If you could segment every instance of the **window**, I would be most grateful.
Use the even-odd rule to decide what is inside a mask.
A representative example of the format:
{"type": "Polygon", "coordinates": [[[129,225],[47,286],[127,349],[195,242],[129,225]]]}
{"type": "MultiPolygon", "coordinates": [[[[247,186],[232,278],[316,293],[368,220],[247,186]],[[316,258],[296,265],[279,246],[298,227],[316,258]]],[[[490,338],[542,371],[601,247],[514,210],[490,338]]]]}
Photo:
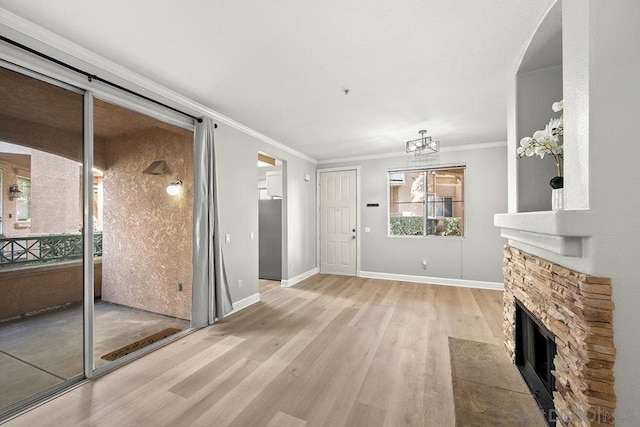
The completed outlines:
{"type": "Polygon", "coordinates": [[[16,200],[16,219],[19,221],[26,221],[30,219],[31,195],[31,179],[22,177],[17,177],[16,184],[18,185],[18,189],[21,191],[20,195],[16,200]]]}
{"type": "Polygon", "coordinates": [[[392,171],[388,172],[389,198],[389,236],[426,236],[430,235],[447,236],[464,236],[464,167],[452,167],[450,168],[436,168],[400,171],[392,171]]]}

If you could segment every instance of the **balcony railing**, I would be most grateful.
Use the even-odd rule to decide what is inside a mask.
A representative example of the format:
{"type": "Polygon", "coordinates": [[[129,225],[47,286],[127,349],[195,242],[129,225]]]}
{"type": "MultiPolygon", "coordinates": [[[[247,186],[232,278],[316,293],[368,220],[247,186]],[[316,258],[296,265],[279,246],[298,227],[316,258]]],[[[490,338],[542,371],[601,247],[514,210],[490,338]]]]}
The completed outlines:
{"type": "MultiPolygon", "coordinates": [[[[60,235],[48,235],[10,238],[0,237],[0,267],[22,264],[40,263],[45,262],[58,261],[81,258],[83,253],[83,242],[82,235],[78,234],[64,234],[60,235]]],[[[94,233],[93,240],[94,257],[102,256],[102,249],[103,233],[94,233]]]]}

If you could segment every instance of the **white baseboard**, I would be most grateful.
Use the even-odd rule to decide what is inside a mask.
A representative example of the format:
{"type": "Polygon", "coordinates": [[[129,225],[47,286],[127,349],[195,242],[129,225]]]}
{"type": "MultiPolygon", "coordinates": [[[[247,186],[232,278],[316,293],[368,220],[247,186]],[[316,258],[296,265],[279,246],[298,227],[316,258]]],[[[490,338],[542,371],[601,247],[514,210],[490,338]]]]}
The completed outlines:
{"type": "Polygon", "coordinates": [[[318,269],[317,267],[310,270],[292,278],[287,280],[281,280],[281,286],[284,287],[290,287],[314,275],[319,273],[319,267],[318,269]]]}
{"type": "Polygon", "coordinates": [[[258,302],[260,302],[260,295],[259,293],[255,293],[255,294],[233,303],[233,310],[225,316],[225,317],[235,313],[249,306],[258,302]]]}
{"type": "Polygon", "coordinates": [[[359,277],[410,282],[439,285],[443,285],[481,289],[498,290],[504,290],[504,283],[499,282],[477,281],[473,280],[457,279],[423,276],[409,275],[389,273],[375,272],[361,271],[359,277]]]}

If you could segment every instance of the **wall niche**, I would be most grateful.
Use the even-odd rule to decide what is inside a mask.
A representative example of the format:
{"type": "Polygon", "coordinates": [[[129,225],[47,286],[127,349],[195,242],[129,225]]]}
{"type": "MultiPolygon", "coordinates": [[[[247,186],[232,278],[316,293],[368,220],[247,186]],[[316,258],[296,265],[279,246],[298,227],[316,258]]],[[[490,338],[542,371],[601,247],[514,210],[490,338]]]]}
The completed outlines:
{"type": "MultiPolygon", "coordinates": [[[[517,148],[522,138],[533,134],[536,130],[543,129],[551,117],[558,117],[563,113],[554,113],[551,107],[553,103],[563,99],[562,39],[562,8],[561,1],[557,1],[549,10],[534,34],[522,58],[516,74],[515,89],[515,140],[508,141],[517,148]]],[[[551,189],[549,182],[556,174],[556,167],[553,156],[547,156],[543,159],[534,156],[520,159],[516,161],[517,179],[517,212],[527,212],[551,210],[551,189]]]]}

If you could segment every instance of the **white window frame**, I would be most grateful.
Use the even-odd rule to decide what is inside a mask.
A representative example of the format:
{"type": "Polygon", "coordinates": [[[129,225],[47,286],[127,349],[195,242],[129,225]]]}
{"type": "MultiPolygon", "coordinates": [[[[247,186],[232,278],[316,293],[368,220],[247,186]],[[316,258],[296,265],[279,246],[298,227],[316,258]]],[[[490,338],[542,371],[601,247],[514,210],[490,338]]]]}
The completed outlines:
{"type": "Polygon", "coordinates": [[[448,240],[465,239],[467,234],[467,226],[466,221],[467,217],[466,200],[466,192],[467,185],[463,182],[463,199],[464,213],[462,226],[464,231],[462,236],[446,236],[430,234],[426,234],[427,220],[427,207],[426,205],[428,196],[425,191],[425,207],[424,218],[423,235],[395,235],[391,234],[391,207],[390,203],[391,195],[391,187],[389,181],[390,173],[399,172],[425,172],[437,170],[454,169],[465,169],[464,178],[466,182],[466,163],[457,163],[453,164],[446,164],[434,166],[418,166],[399,168],[387,168],[385,181],[387,197],[386,195],[387,237],[397,239],[444,239],[448,240]]]}

